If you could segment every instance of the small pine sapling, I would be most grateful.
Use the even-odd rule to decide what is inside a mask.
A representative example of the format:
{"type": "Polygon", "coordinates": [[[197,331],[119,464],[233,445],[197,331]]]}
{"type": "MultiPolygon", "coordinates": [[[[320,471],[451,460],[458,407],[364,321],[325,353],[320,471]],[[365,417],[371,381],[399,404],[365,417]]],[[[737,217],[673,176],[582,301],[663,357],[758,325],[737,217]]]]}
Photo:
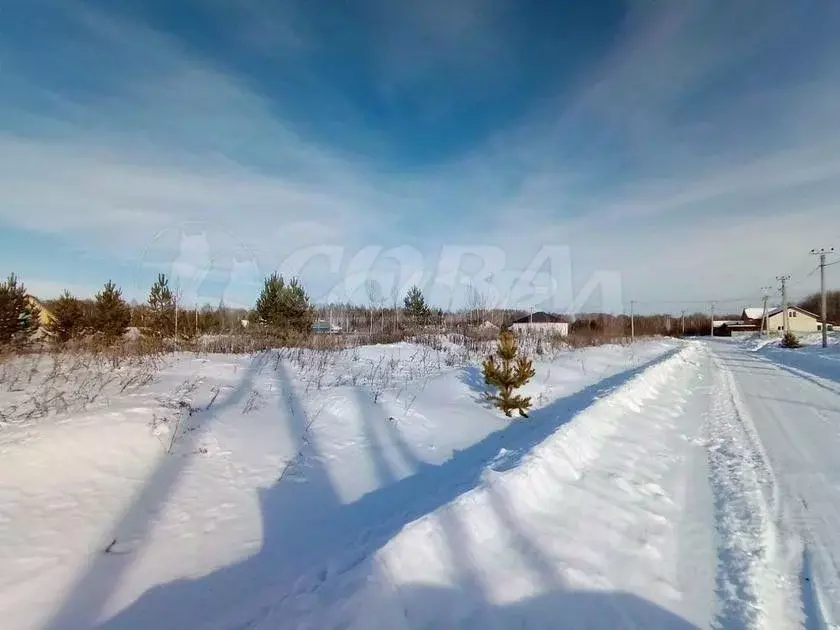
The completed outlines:
{"type": "Polygon", "coordinates": [[[487,357],[483,364],[483,372],[485,383],[498,389],[496,394],[487,393],[486,397],[507,416],[511,417],[513,410],[518,410],[521,417],[528,417],[527,412],[531,405],[531,397],[516,394],[512,391],[524,385],[536,374],[530,359],[519,355],[515,337],[512,332],[502,330],[499,335],[498,346],[495,352],[487,357]]]}
{"type": "Polygon", "coordinates": [[[798,339],[793,332],[787,331],[783,336],[781,342],[781,346],[785,348],[799,348],[801,345],[798,339]]]}

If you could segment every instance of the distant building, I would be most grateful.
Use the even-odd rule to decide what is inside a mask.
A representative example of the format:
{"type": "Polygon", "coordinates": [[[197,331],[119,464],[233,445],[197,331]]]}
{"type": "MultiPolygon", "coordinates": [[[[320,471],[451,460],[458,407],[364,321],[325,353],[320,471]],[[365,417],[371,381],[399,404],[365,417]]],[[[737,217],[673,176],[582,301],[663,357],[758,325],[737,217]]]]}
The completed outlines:
{"type": "Polygon", "coordinates": [[[759,328],[755,324],[748,322],[746,323],[741,320],[715,320],[713,323],[713,336],[729,337],[739,333],[753,333],[758,332],[759,328]]]}
{"type": "Polygon", "coordinates": [[[569,323],[557,316],[540,311],[538,311],[515,320],[510,325],[511,330],[518,332],[535,333],[553,335],[567,336],[569,332],[569,323]]]}
{"type": "MultiPolygon", "coordinates": [[[[790,306],[787,308],[788,314],[788,327],[791,332],[798,333],[807,333],[820,332],[822,328],[821,317],[797,306],[790,306]]],[[[785,309],[777,307],[767,310],[766,317],[766,330],[772,333],[784,333],[784,319],[785,309]]],[[[761,330],[764,313],[762,308],[751,307],[743,309],[742,322],[753,327],[755,331],[761,330]]],[[[834,324],[829,322],[827,326],[827,330],[833,330],[834,324]]]]}
{"type": "MultiPolygon", "coordinates": [[[[741,320],[744,322],[760,322],[765,313],[763,307],[745,307],[742,313],[741,320]]],[[[775,306],[767,307],[767,312],[768,314],[773,311],[778,309],[779,307],[775,306]]]]}
{"type": "Polygon", "coordinates": [[[311,329],[313,333],[322,334],[337,334],[342,332],[342,328],[335,324],[331,324],[327,321],[323,320],[319,320],[313,324],[311,329]]]}

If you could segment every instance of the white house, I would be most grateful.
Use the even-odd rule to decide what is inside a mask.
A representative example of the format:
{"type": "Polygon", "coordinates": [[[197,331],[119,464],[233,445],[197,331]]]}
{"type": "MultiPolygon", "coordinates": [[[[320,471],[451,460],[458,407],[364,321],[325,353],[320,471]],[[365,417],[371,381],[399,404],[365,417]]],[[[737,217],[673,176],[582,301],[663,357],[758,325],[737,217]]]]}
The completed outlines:
{"type": "Polygon", "coordinates": [[[533,333],[538,334],[567,336],[569,332],[569,323],[556,316],[541,311],[535,312],[513,321],[510,326],[511,330],[518,333],[533,333]]]}
{"type": "MultiPolygon", "coordinates": [[[[822,331],[821,317],[797,306],[788,306],[788,329],[794,333],[810,333],[822,331]]],[[[766,330],[772,333],[780,334],[784,332],[784,319],[785,309],[778,307],[776,308],[768,309],[766,316],[767,320],[766,330]]],[[[760,329],[762,322],[763,309],[759,308],[745,308],[741,320],[752,322],[760,329]]],[[[832,322],[828,322],[828,329],[833,330],[832,322]]]]}

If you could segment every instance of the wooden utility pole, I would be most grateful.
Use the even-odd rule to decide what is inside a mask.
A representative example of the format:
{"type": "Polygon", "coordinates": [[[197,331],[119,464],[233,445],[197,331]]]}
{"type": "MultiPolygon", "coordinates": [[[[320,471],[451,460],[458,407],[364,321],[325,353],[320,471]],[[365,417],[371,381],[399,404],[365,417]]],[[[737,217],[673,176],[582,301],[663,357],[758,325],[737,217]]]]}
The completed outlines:
{"type": "Polygon", "coordinates": [[[775,277],[781,284],[782,303],[783,313],[783,326],[785,335],[789,332],[788,312],[787,291],[786,281],[792,277],[788,274],[775,277]]]}
{"type": "Polygon", "coordinates": [[[714,326],[715,306],[715,302],[711,302],[711,307],[710,311],[711,313],[710,332],[710,336],[714,337],[714,326]]]}
{"type": "Polygon", "coordinates": [[[631,330],[631,342],[635,341],[635,330],[634,313],[634,309],[635,301],[631,299],[630,304],[630,308],[631,330]]]}
{"type": "Polygon", "coordinates": [[[768,286],[762,287],[763,299],[763,303],[762,318],[760,328],[760,335],[766,332],[769,334],[769,330],[767,330],[767,304],[772,287],[768,286]]]}
{"type": "Polygon", "coordinates": [[[681,313],[681,331],[683,338],[685,335],[685,310],[683,309],[681,313]]]}
{"type": "Polygon", "coordinates": [[[823,349],[827,347],[827,329],[828,325],[827,318],[827,303],[825,279],[826,255],[834,253],[834,247],[827,249],[811,249],[811,255],[819,255],[820,259],[820,281],[821,303],[821,322],[822,344],[823,349]]]}

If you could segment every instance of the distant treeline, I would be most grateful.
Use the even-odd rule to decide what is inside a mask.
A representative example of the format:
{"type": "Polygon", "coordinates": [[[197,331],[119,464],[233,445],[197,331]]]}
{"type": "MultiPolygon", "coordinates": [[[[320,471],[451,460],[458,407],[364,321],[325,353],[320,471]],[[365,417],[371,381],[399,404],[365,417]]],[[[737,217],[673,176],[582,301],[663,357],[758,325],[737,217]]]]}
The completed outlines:
{"type": "MultiPolygon", "coordinates": [[[[840,325],[840,291],[827,291],[826,294],[827,317],[828,321],[836,325],[840,325]]],[[[821,297],[820,293],[815,293],[808,296],[799,303],[800,307],[817,315],[821,315],[821,297]]]]}
{"type": "MultiPolygon", "coordinates": [[[[428,305],[420,288],[412,287],[400,301],[393,299],[388,304],[372,298],[369,305],[340,304],[314,305],[301,282],[294,278],[287,280],[275,273],[265,278],[263,288],[253,308],[235,308],[222,303],[197,307],[182,305],[178,293],[170,288],[168,278],[161,274],[150,288],[148,297],[144,303],[127,303],[119,287],[109,280],[94,298],[78,298],[66,290],[59,298],[39,301],[27,293],[24,285],[14,274],[0,284],[0,346],[19,346],[35,339],[46,339],[61,343],[92,337],[107,343],[124,338],[130,327],[144,337],[173,340],[197,338],[202,335],[269,335],[269,343],[291,343],[319,331],[339,332],[365,336],[372,341],[393,341],[409,337],[419,332],[460,332],[473,335],[504,327],[529,312],[519,309],[486,308],[478,295],[469,307],[454,311],[428,305]],[[312,326],[319,321],[327,322],[329,326],[312,326]],[[46,317],[40,311],[41,307],[48,312],[46,317]]],[[[632,320],[627,314],[581,313],[573,316],[558,314],[561,320],[569,323],[569,333],[575,343],[585,344],[630,337],[632,329],[636,336],[664,335],[679,336],[710,335],[711,319],[706,313],[694,313],[683,316],[663,314],[636,315],[632,320]]],[[[828,293],[828,318],[836,324],[840,319],[840,291],[828,293]]],[[[819,294],[814,294],[799,303],[803,308],[819,314],[819,294]]],[[[718,315],[716,319],[740,319],[739,314],[718,315]]]]}

